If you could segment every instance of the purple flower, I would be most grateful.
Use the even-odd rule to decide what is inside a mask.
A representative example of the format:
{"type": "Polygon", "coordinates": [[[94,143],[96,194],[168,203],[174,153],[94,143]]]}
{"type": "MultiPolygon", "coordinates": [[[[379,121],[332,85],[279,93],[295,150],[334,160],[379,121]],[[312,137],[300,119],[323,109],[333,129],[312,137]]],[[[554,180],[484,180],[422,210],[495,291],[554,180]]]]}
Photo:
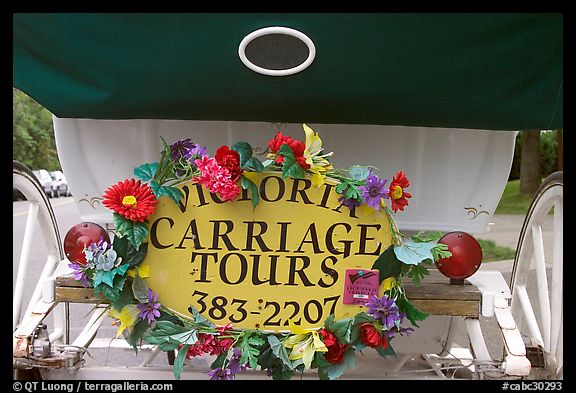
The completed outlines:
{"type": "Polygon", "coordinates": [[[215,369],[208,371],[208,375],[209,375],[211,380],[232,380],[234,379],[234,375],[230,369],[226,368],[224,369],[220,367],[215,369]]]}
{"type": "Polygon", "coordinates": [[[205,146],[201,146],[197,144],[196,143],[195,147],[190,150],[191,155],[191,159],[189,160],[192,164],[194,162],[193,160],[201,157],[207,154],[207,149],[205,146]]]}
{"type": "Polygon", "coordinates": [[[85,271],[85,267],[80,264],[73,262],[68,265],[68,266],[73,269],[73,278],[76,280],[81,282],[84,286],[84,287],[88,287],[90,286],[90,282],[88,276],[87,276],[85,271]]]}
{"type": "Polygon", "coordinates": [[[387,189],[385,189],[386,179],[381,179],[374,175],[370,174],[366,180],[366,184],[359,187],[359,188],[362,193],[362,197],[366,204],[371,207],[378,211],[382,198],[389,198],[387,189]]]}
{"type": "Polygon", "coordinates": [[[370,301],[365,305],[368,308],[367,313],[373,316],[377,320],[383,324],[386,330],[390,330],[393,328],[398,326],[401,320],[400,312],[393,299],[389,299],[385,294],[380,300],[376,295],[373,295],[370,301]]]}
{"type": "Polygon", "coordinates": [[[206,154],[206,148],[192,142],[190,138],[180,140],[170,145],[170,154],[171,158],[175,161],[180,161],[181,158],[193,164],[193,160],[202,156],[206,154]]]}
{"type": "Polygon", "coordinates": [[[239,372],[241,371],[245,371],[246,367],[247,367],[246,364],[240,364],[241,351],[237,348],[234,348],[233,353],[233,355],[230,360],[228,364],[228,368],[231,372],[233,376],[239,372]]]}
{"type": "Polygon", "coordinates": [[[160,311],[157,309],[160,307],[160,303],[158,301],[158,294],[154,294],[152,290],[149,287],[147,296],[148,298],[148,302],[139,304],[137,306],[140,311],[138,316],[143,319],[147,319],[149,324],[150,324],[154,321],[156,317],[160,317],[160,311]]]}
{"type": "Polygon", "coordinates": [[[354,198],[346,199],[345,194],[343,194],[337,201],[343,203],[341,204],[347,207],[351,210],[361,205],[362,201],[354,198]]]}
{"type": "Polygon", "coordinates": [[[90,286],[90,281],[85,271],[85,267],[80,264],[73,262],[68,265],[68,266],[73,269],[73,278],[78,281],[80,281],[83,285],[86,288],[90,286]]]}
{"type": "Polygon", "coordinates": [[[179,161],[181,159],[188,161],[192,155],[191,150],[197,146],[193,143],[190,138],[186,139],[180,140],[170,145],[170,154],[171,158],[175,161],[179,161]]]}

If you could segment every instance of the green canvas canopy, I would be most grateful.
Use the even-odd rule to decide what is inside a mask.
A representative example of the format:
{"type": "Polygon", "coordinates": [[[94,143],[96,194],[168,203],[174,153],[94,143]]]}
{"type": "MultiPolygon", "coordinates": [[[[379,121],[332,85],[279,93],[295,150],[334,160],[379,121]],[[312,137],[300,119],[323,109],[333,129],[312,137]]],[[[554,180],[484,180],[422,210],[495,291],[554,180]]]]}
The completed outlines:
{"type": "MultiPolygon", "coordinates": [[[[109,119],[143,118],[396,125],[506,130],[563,128],[563,14],[501,13],[385,14],[338,13],[124,14],[63,14],[13,14],[13,86],[28,94],[58,117],[109,119]],[[247,67],[239,58],[239,46],[246,36],[258,29],[275,26],[286,27],[302,33],[313,42],[315,56],[311,64],[300,72],[284,76],[263,75],[247,67]]],[[[282,56],[282,47],[264,46],[260,53],[265,62],[275,55],[282,56]]]]}

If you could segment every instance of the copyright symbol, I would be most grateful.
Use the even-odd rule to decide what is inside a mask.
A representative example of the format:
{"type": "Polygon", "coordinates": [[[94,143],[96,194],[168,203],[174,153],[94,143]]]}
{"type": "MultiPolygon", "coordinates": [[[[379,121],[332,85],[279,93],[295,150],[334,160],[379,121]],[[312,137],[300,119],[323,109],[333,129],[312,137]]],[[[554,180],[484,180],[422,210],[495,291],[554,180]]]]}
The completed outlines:
{"type": "Polygon", "coordinates": [[[14,392],[15,391],[21,391],[22,389],[22,383],[18,382],[14,382],[13,385],[14,392]]]}

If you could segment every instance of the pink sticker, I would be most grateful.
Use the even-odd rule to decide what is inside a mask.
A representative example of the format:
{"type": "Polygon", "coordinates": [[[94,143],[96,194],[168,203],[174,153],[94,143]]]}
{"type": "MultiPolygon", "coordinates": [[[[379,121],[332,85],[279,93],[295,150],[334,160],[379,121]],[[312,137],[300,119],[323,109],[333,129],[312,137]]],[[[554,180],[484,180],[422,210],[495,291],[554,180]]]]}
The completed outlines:
{"type": "Polygon", "coordinates": [[[365,305],[373,295],[378,295],[379,283],[379,270],[350,269],[346,269],[345,276],[343,298],[343,304],[350,304],[365,305]]]}

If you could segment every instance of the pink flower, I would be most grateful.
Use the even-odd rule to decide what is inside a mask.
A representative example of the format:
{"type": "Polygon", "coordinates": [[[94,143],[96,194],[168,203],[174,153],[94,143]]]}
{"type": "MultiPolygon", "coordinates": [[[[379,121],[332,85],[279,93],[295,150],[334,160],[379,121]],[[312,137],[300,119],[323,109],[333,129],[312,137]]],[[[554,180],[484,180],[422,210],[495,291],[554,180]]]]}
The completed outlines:
{"type": "Polygon", "coordinates": [[[206,187],[213,193],[219,195],[221,199],[225,201],[232,200],[240,194],[240,189],[232,178],[232,175],[228,169],[219,165],[215,159],[204,156],[200,159],[195,160],[197,167],[201,172],[200,176],[194,178],[193,180],[206,187]]]}

